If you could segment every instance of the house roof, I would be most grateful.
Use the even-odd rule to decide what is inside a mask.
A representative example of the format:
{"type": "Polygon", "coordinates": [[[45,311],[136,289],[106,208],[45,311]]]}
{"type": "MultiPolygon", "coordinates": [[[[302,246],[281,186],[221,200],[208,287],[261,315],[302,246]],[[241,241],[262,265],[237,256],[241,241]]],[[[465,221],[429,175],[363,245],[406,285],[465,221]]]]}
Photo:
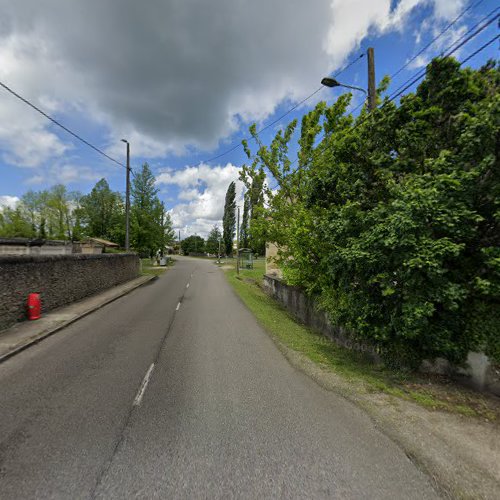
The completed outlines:
{"type": "Polygon", "coordinates": [[[118,247],[120,246],[116,243],[100,238],[92,237],[90,237],[85,240],[87,242],[92,242],[100,244],[106,247],[118,247]]]}

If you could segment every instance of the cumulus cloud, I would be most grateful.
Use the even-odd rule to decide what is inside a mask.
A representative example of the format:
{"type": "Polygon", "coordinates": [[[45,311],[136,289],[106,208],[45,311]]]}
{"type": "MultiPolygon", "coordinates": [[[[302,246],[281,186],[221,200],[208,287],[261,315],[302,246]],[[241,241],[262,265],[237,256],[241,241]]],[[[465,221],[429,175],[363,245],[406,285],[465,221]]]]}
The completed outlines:
{"type": "MultiPolygon", "coordinates": [[[[250,1],[218,0],[203,2],[196,0],[153,0],[146,5],[132,0],[66,0],[29,0],[13,3],[9,0],[0,0],[0,76],[29,98],[53,111],[77,111],[85,118],[103,124],[108,131],[105,141],[112,151],[119,147],[119,138],[125,136],[134,141],[135,154],[151,157],[162,157],[170,152],[182,153],[188,145],[209,150],[245,122],[264,119],[285,99],[295,101],[307,95],[325,73],[339,66],[370,32],[380,33],[401,28],[410,13],[419,5],[433,4],[437,15],[445,19],[454,16],[465,0],[401,0],[396,4],[390,0],[317,0],[313,4],[299,0],[250,1]]],[[[33,167],[51,156],[62,156],[66,147],[29,108],[17,119],[10,119],[17,111],[2,96],[8,115],[1,114],[0,123],[10,123],[0,131],[0,138],[9,162],[33,167]]]]}
{"type": "Polygon", "coordinates": [[[0,209],[4,207],[13,208],[15,208],[17,204],[20,200],[20,198],[16,196],[4,195],[0,195],[0,209]]]}
{"type": "MultiPolygon", "coordinates": [[[[0,0],[0,79],[36,104],[87,136],[86,130],[94,134],[90,138],[114,157],[123,158],[123,136],[131,142],[134,157],[162,158],[171,153],[184,154],[195,149],[209,152],[251,121],[264,121],[282,102],[297,102],[310,94],[324,75],[342,66],[360,47],[365,38],[403,29],[416,8],[432,8],[434,17],[443,23],[454,18],[463,7],[466,0],[293,0],[215,0],[204,2],[197,0],[151,0],[145,3],[132,0],[23,0],[19,2],[0,0]]],[[[78,162],[70,139],[34,111],[0,89],[0,148],[3,161],[21,167],[32,167],[32,184],[49,175],[65,182],[98,178],[92,170],[76,166],[78,162]]],[[[204,234],[221,219],[225,192],[230,181],[237,178],[236,166],[228,165],[211,168],[206,165],[161,173],[158,183],[177,187],[179,204],[171,210],[176,227],[204,234]]],[[[238,200],[243,188],[238,186],[238,200]]]]}
{"type": "MultiPolygon", "coordinates": [[[[460,26],[457,28],[452,28],[439,38],[433,46],[414,59],[409,65],[409,69],[414,69],[426,66],[439,51],[446,53],[449,47],[453,46],[458,39],[464,35],[467,30],[466,26],[460,26]]],[[[433,37],[437,36],[440,30],[434,29],[431,32],[433,37]]],[[[460,58],[461,50],[459,49],[454,54],[455,57],[460,58]]],[[[424,31],[425,27],[421,30],[424,31]]]]}
{"type": "Polygon", "coordinates": [[[221,227],[221,220],[223,215],[225,195],[228,187],[232,181],[236,181],[236,199],[241,208],[243,207],[243,185],[238,180],[239,168],[229,163],[224,166],[211,167],[205,164],[195,167],[189,167],[179,170],[167,170],[157,176],[157,185],[177,186],[180,190],[178,198],[187,202],[178,204],[170,211],[175,230],[181,229],[185,236],[196,233],[205,237],[215,223],[221,227]]]}

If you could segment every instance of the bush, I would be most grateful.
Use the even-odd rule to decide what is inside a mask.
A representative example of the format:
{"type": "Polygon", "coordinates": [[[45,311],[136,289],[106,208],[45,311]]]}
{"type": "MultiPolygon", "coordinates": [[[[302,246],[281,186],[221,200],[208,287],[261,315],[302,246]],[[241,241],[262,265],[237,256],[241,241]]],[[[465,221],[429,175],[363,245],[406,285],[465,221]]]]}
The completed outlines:
{"type": "MultiPolygon", "coordinates": [[[[461,69],[456,60],[435,59],[428,67],[426,78],[414,93],[403,98],[399,106],[387,101],[369,117],[364,110],[356,121],[344,114],[350,98],[342,97],[330,109],[323,103],[303,119],[299,155],[301,168],[290,173],[289,160],[283,159],[284,137],[280,132],[269,149],[261,148],[258,156],[280,182],[280,191],[272,199],[261,229],[270,241],[276,241],[281,248],[279,260],[287,281],[315,295],[334,321],[351,329],[359,336],[373,343],[392,363],[416,366],[425,358],[444,357],[457,364],[463,363],[469,350],[483,350],[500,362],[498,332],[500,328],[500,166],[498,158],[500,119],[499,69],[492,63],[479,70],[461,69]],[[315,139],[322,128],[326,134],[316,147],[315,139]]],[[[293,122],[285,134],[296,126],[293,122]]]]}

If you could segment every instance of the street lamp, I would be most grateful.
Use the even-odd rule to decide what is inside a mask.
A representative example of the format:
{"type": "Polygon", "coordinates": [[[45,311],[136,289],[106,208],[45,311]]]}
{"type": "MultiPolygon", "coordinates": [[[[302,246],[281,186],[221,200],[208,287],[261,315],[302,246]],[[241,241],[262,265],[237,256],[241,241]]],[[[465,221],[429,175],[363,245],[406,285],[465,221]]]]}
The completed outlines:
{"type": "Polygon", "coordinates": [[[331,88],[336,87],[343,87],[360,91],[366,94],[367,94],[366,90],[360,87],[348,85],[349,84],[344,84],[339,82],[335,79],[328,77],[326,77],[321,80],[321,84],[323,85],[331,88]]]}
{"type": "Polygon", "coordinates": [[[125,204],[126,216],[125,226],[126,224],[125,243],[125,249],[128,250],[130,249],[129,233],[129,227],[130,223],[129,219],[130,207],[130,146],[129,142],[125,139],[121,139],[122,142],[126,143],[127,158],[126,173],[126,200],[125,204]]]}

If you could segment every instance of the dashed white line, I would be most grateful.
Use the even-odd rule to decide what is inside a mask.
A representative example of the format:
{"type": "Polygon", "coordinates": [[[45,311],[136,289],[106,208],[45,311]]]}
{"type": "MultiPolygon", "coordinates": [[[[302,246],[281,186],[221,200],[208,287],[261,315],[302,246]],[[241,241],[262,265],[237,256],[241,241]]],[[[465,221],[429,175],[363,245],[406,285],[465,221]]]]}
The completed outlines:
{"type": "Polygon", "coordinates": [[[133,403],[134,406],[139,406],[141,402],[147,386],[149,382],[151,375],[155,365],[152,363],[147,371],[143,380],[136,396],[133,403]]]}
{"type": "Polygon", "coordinates": [[[186,288],[189,288],[190,284],[191,283],[187,283],[186,288]]]}
{"type": "Polygon", "coordinates": [[[181,304],[180,301],[177,305],[176,310],[177,312],[179,309],[181,304]]]}

